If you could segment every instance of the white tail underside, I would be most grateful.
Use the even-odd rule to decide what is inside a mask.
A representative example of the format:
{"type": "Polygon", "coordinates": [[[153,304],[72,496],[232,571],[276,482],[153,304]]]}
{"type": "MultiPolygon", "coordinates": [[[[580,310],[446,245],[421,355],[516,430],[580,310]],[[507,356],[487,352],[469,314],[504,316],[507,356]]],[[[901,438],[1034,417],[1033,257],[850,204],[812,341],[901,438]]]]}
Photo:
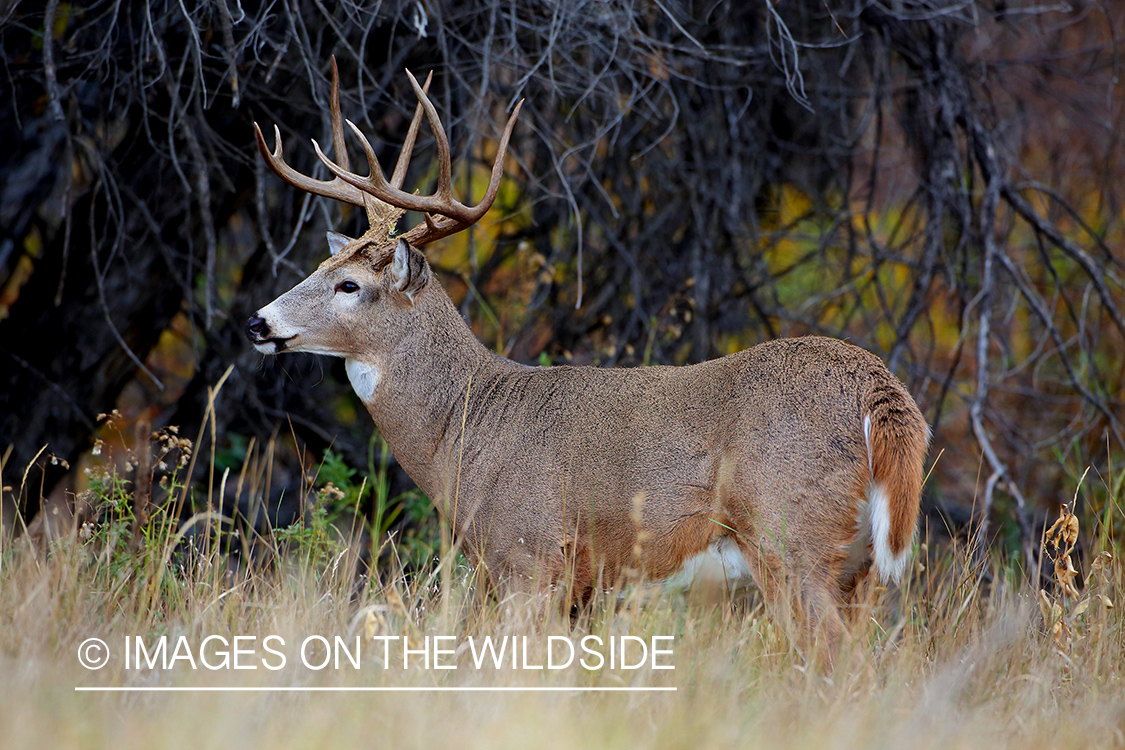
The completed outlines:
{"type": "Polygon", "coordinates": [[[880,483],[873,482],[868,486],[866,506],[872,544],[874,565],[882,580],[896,582],[900,581],[907,565],[910,549],[906,546],[898,555],[892,551],[890,542],[891,524],[889,503],[890,499],[884,487],[880,483]]]}
{"type": "MultiPolygon", "coordinates": [[[[857,542],[866,545],[869,541],[872,547],[874,565],[881,579],[885,581],[898,582],[904,573],[909,555],[909,547],[905,547],[899,555],[892,552],[890,543],[891,525],[889,504],[890,498],[884,486],[872,479],[867,489],[867,501],[859,513],[859,531],[857,542]]],[[[869,471],[874,475],[873,456],[871,440],[871,415],[865,415],[863,425],[864,436],[868,457],[869,471]]]]}

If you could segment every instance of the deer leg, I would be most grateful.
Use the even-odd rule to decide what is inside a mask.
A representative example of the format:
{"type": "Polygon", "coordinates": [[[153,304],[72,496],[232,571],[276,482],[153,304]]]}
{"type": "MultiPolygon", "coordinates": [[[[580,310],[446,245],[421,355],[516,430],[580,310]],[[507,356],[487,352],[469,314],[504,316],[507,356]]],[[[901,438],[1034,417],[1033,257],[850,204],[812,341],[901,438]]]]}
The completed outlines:
{"type": "Polygon", "coordinates": [[[740,535],[736,537],[736,542],[749,570],[756,587],[763,597],[769,616],[788,633],[792,632],[792,620],[793,608],[791,604],[792,598],[783,573],[783,567],[779,558],[772,553],[761,548],[740,535]]]}
{"type": "Polygon", "coordinates": [[[846,632],[845,624],[841,616],[838,596],[835,592],[837,587],[827,580],[811,577],[802,582],[800,600],[802,619],[802,641],[813,661],[823,666],[830,671],[837,657],[846,632]]]}
{"type": "Polygon", "coordinates": [[[830,671],[840,649],[846,630],[839,608],[839,598],[835,591],[838,586],[831,580],[832,576],[812,575],[795,577],[786,575],[784,563],[777,555],[741,537],[737,537],[738,544],[756,585],[763,596],[769,614],[790,634],[795,645],[811,661],[823,665],[830,671]]]}
{"type": "Polygon", "coordinates": [[[874,578],[870,575],[872,567],[869,562],[854,574],[845,578],[840,587],[841,597],[844,604],[844,612],[847,625],[854,630],[859,628],[869,617],[873,608],[875,594],[877,589],[874,578]]]}

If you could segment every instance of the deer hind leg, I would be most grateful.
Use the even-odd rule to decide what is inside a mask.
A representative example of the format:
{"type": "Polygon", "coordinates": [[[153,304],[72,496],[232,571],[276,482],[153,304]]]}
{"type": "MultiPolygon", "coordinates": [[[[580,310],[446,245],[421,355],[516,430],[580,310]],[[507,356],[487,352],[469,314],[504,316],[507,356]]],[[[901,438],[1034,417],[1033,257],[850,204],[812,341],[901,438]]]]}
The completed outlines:
{"type": "Polygon", "coordinates": [[[767,612],[771,619],[788,634],[794,634],[794,612],[792,591],[786,579],[782,562],[775,553],[758,545],[743,535],[738,535],[735,540],[749,570],[754,583],[764,600],[767,612]]]}
{"type": "Polygon", "coordinates": [[[830,670],[837,658],[846,633],[846,627],[840,611],[840,603],[835,582],[813,576],[802,581],[800,601],[802,612],[802,641],[813,661],[830,670]]]}
{"type": "Polygon", "coordinates": [[[847,625],[853,632],[857,632],[870,617],[873,609],[877,590],[876,577],[872,575],[872,565],[870,560],[855,571],[841,577],[839,590],[847,625]]]}
{"type": "Polygon", "coordinates": [[[738,544],[756,585],[763,595],[769,615],[788,633],[793,643],[808,660],[830,670],[838,654],[847,631],[840,610],[839,584],[836,576],[823,571],[805,572],[787,568],[779,555],[739,536],[738,544]]]}

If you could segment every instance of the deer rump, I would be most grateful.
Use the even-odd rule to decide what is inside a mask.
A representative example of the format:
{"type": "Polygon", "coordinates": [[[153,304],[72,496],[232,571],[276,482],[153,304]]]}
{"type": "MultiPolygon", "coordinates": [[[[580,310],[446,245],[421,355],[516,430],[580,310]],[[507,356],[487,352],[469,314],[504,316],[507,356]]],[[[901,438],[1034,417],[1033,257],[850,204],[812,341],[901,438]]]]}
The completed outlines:
{"type": "Polygon", "coordinates": [[[506,589],[533,589],[566,581],[577,601],[631,569],[657,579],[673,576],[693,557],[713,547],[729,566],[735,546],[761,589],[774,588],[783,578],[836,599],[847,595],[872,565],[885,580],[898,580],[904,569],[917,515],[928,429],[911,396],[876,356],[834,338],[805,337],[772,342],[694,366],[621,369],[503,366],[472,385],[464,403],[464,433],[450,442],[446,465],[461,467],[457,477],[436,490],[460,507],[446,506],[469,551],[506,589]]]}

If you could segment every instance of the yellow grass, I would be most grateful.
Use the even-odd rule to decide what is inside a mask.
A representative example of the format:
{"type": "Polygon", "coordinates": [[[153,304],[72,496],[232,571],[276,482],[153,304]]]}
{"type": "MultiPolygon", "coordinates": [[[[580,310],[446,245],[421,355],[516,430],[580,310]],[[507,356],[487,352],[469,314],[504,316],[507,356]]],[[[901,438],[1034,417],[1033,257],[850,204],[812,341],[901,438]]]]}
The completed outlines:
{"type": "MultiPolygon", "coordinates": [[[[471,571],[454,569],[447,588],[439,577],[389,575],[384,583],[355,586],[344,546],[322,557],[290,552],[279,565],[247,575],[226,573],[218,555],[208,553],[184,570],[170,529],[161,531],[159,517],[143,552],[107,551],[106,527],[85,543],[70,538],[37,550],[8,538],[0,551],[0,741],[2,747],[390,747],[647,747],[722,748],[729,747],[1060,748],[1119,747],[1125,744],[1125,641],[1120,614],[1122,565],[1106,555],[1079,594],[1085,606],[1050,590],[1042,594],[1009,568],[974,569],[969,552],[954,545],[923,544],[909,585],[878,594],[831,675],[806,664],[780,627],[765,617],[756,596],[706,604],[667,590],[642,586],[604,596],[590,615],[573,620],[554,609],[481,600],[471,571]],[[382,650],[369,635],[430,636],[525,636],[541,646],[549,635],[673,636],[671,669],[475,670],[468,650],[452,658],[457,670],[401,669],[401,648],[391,648],[393,668],[382,668],[382,650]],[[184,638],[195,647],[211,634],[283,637],[288,664],[281,670],[193,670],[181,662],[169,670],[125,669],[121,651],[126,636],[184,638]],[[91,693],[74,687],[566,687],[563,692],[263,692],[91,693]],[[297,645],[310,634],[365,641],[362,666],[311,670],[300,664],[297,645]],[[79,645],[90,636],[104,639],[114,653],[106,667],[91,672],[78,665],[79,645]],[[676,687],[676,692],[582,692],[588,687],[676,687]]],[[[528,662],[543,664],[538,647],[528,662]]]]}

